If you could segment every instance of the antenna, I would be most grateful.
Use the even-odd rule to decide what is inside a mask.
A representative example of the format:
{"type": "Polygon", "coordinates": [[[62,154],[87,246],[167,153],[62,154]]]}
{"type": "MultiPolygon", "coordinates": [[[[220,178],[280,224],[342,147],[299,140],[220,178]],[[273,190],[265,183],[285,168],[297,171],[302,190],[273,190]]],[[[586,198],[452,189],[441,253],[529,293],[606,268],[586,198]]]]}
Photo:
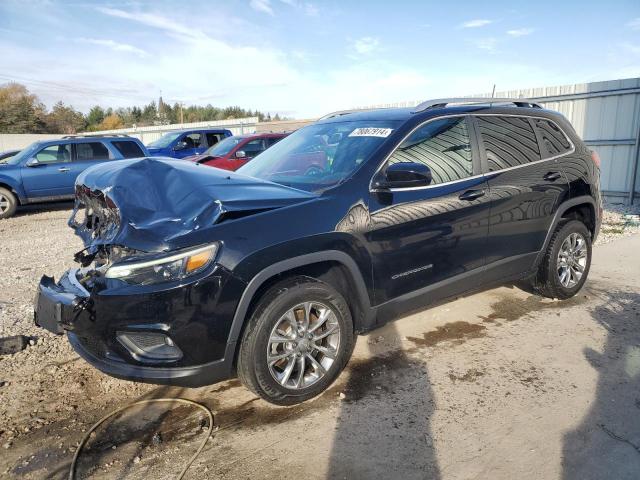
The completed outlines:
{"type": "Polygon", "coordinates": [[[491,98],[494,98],[495,97],[495,93],[496,85],[494,82],[491,96],[491,98]]]}

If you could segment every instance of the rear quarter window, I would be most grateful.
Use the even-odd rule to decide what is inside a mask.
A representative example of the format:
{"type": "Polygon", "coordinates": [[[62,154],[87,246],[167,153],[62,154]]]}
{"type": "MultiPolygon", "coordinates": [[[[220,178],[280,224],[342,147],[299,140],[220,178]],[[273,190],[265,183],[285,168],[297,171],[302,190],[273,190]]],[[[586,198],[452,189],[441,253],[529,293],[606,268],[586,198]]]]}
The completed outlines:
{"type": "Polygon", "coordinates": [[[548,120],[540,119],[533,119],[535,127],[536,128],[541,139],[543,152],[546,158],[564,154],[568,152],[572,149],[572,145],[564,133],[555,123],[548,120]]]}
{"type": "Polygon", "coordinates": [[[78,143],[75,145],[76,151],[76,161],[93,160],[109,160],[109,152],[107,148],[103,143],[99,142],[89,142],[87,143],[78,143]]]}
{"type": "Polygon", "coordinates": [[[119,141],[112,141],[113,146],[117,149],[124,158],[131,158],[144,157],[144,152],[136,142],[129,140],[123,140],[119,141]]]}

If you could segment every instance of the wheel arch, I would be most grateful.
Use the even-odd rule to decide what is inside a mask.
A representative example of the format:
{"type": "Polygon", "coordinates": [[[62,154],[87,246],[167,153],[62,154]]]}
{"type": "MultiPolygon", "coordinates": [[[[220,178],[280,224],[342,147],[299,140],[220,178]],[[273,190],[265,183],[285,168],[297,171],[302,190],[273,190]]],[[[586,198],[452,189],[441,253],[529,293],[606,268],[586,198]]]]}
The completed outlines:
{"type": "Polygon", "coordinates": [[[239,342],[247,322],[247,317],[263,293],[274,284],[283,279],[293,275],[309,276],[329,283],[347,298],[353,318],[355,332],[361,332],[370,329],[375,322],[375,309],[372,308],[370,299],[362,273],[353,259],[344,252],[336,250],[328,250],[298,256],[275,263],[263,269],[250,280],[240,299],[233,318],[226,350],[225,357],[233,360],[235,365],[239,342]]]}
{"type": "Polygon", "coordinates": [[[2,178],[0,178],[0,188],[4,188],[8,190],[12,193],[14,194],[19,205],[21,205],[24,203],[24,199],[21,196],[21,192],[13,185],[2,178]]]}
{"type": "Polygon", "coordinates": [[[555,213],[549,229],[546,235],[545,241],[542,248],[538,253],[535,264],[536,269],[542,260],[548,247],[554,232],[560,223],[569,219],[574,219],[582,220],[590,231],[594,240],[597,234],[596,227],[597,229],[597,206],[594,198],[588,195],[584,195],[567,200],[560,205],[555,213]],[[585,223],[586,219],[589,223],[585,223]]]}

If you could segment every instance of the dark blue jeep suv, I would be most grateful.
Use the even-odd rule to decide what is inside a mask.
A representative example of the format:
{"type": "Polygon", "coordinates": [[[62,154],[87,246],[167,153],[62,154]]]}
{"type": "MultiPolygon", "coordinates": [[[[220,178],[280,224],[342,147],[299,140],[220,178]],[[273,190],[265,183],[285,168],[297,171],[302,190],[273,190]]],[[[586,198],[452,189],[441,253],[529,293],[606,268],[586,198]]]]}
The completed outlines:
{"type": "Polygon", "coordinates": [[[57,282],[45,275],[39,284],[35,323],[56,333],[67,332],[70,343],[85,360],[109,375],[138,381],[199,387],[238,375],[249,389],[271,402],[283,405],[304,401],[325,390],[348,362],[356,335],[377,328],[407,311],[479,288],[517,280],[529,282],[539,294],[564,300],[576,294],[587,280],[593,245],[601,224],[598,157],[587,148],[563,116],[524,99],[451,99],[426,102],[414,108],[337,112],[291,134],[234,173],[187,162],[142,159],[97,166],[83,173],[76,182],[76,207],[70,223],[87,248],[75,255],[80,267],[69,271],[57,282]],[[307,169],[309,155],[322,156],[324,168],[312,172],[307,169]]]}
{"type": "Polygon", "coordinates": [[[148,156],[148,152],[138,139],[122,135],[117,136],[66,136],[61,139],[35,142],[14,156],[0,162],[0,219],[12,216],[15,212],[18,205],[62,200],[74,198],[74,183],[79,174],[89,167],[101,163],[124,159],[148,156]]]}

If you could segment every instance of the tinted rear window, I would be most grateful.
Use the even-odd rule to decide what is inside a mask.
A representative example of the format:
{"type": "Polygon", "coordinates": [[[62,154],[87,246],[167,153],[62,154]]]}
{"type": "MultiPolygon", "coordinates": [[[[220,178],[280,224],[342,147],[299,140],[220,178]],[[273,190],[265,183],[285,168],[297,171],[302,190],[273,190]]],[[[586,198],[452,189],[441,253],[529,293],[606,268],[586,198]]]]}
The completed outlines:
{"type": "Polygon", "coordinates": [[[112,143],[115,147],[122,155],[125,158],[132,158],[143,157],[144,153],[138,144],[133,141],[129,141],[124,140],[120,141],[113,141],[112,143]]]}
{"type": "Polygon", "coordinates": [[[104,160],[109,159],[109,152],[105,145],[99,142],[92,142],[90,143],[80,143],[76,144],[76,158],[78,161],[89,160],[104,160]]]}
{"type": "Polygon", "coordinates": [[[543,150],[546,150],[545,158],[563,154],[571,150],[571,144],[565,135],[556,124],[548,120],[540,119],[533,119],[536,129],[537,129],[542,141],[543,150]]]}
{"type": "Polygon", "coordinates": [[[526,164],[541,159],[540,149],[533,129],[527,117],[478,116],[476,118],[483,141],[489,167],[489,171],[495,171],[526,164]]]}

